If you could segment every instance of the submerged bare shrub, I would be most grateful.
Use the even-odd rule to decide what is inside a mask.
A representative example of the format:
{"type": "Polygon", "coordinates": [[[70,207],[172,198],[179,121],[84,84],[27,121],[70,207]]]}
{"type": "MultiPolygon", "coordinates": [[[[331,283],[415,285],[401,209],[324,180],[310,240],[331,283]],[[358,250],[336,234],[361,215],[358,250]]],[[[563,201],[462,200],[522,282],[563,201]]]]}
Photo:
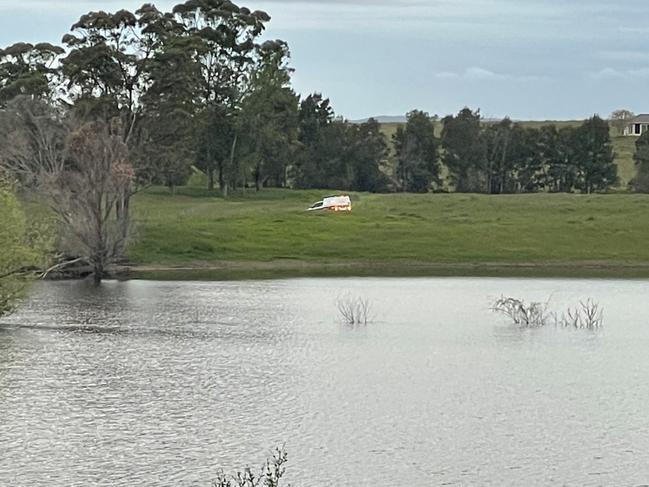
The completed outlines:
{"type": "Polygon", "coordinates": [[[529,303],[519,299],[503,296],[495,301],[491,309],[508,317],[514,324],[525,328],[540,327],[544,326],[552,321],[557,327],[594,330],[602,328],[603,324],[603,312],[598,303],[589,298],[585,301],[580,301],[579,306],[572,308],[568,308],[559,319],[557,313],[548,312],[548,302],[544,303],[533,302],[529,303]]]}
{"type": "Polygon", "coordinates": [[[603,311],[598,304],[590,299],[580,302],[579,306],[567,310],[558,321],[558,325],[564,327],[569,328],[594,330],[602,328],[603,324],[603,311]]]}
{"type": "Polygon", "coordinates": [[[344,322],[350,325],[366,325],[370,320],[371,306],[368,299],[360,297],[356,297],[348,295],[337,298],[336,305],[340,316],[344,322]]]}
{"type": "Polygon", "coordinates": [[[542,303],[536,302],[526,303],[522,300],[503,296],[497,300],[492,307],[493,311],[503,314],[512,320],[513,323],[522,327],[540,327],[546,325],[548,318],[547,307],[547,303],[542,303]]]}
{"type": "Polygon", "coordinates": [[[285,473],[285,465],[288,460],[287,452],[282,448],[277,448],[271,458],[267,459],[257,475],[249,468],[245,468],[244,470],[231,475],[226,474],[222,471],[217,473],[217,477],[212,483],[213,487],[278,487],[282,478],[285,473]]]}

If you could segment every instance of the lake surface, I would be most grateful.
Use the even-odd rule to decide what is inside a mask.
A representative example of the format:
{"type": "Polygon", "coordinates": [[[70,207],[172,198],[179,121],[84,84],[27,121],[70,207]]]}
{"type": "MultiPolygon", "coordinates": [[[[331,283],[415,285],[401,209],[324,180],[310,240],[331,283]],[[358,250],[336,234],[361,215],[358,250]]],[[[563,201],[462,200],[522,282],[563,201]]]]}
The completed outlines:
{"type": "Polygon", "coordinates": [[[284,445],[289,455],[287,479],[296,487],[331,486],[530,485],[629,486],[649,484],[649,281],[611,280],[443,279],[313,279],[251,282],[107,282],[98,289],[81,282],[41,283],[34,291],[33,299],[0,327],[0,486],[209,486],[217,470],[261,465],[274,447],[284,445]],[[560,310],[590,296],[605,308],[605,329],[595,332],[550,328],[520,330],[489,311],[490,303],[503,294],[542,302],[550,298],[550,308],[560,310]],[[347,292],[370,299],[376,320],[365,327],[349,327],[337,320],[336,297],[347,292]]]}

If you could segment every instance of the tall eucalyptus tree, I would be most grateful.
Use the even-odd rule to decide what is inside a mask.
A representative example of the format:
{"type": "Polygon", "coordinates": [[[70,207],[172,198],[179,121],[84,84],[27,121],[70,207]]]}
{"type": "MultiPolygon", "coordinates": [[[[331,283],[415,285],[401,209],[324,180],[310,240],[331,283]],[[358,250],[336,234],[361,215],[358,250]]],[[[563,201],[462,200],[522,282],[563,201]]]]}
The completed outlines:
{"type": "Polygon", "coordinates": [[[198,165],[208,174],[209,190],[214,187],[214,172],[218,170],[220,189],[226,196],[229,187],[235,184],[239,173],[235,157],[240,137],[238,114],[242,101],[248,90],[255,70],[255,55],[258,49],[258,41],[270,17],[264,11],[252,11],[245,7],[240,7],[227,0],[189,0],[174,7],[172,12],[184,28],[183,35],[192,38],[197,45],[196,52],[201,74],[199,90],[200,99],[199,138],[200,144],[198,165]],[[228,150],[224,150],[223,136],[228,138],[228,150]]]}
{"type": "Polygon", "coordinates": [[[0,108],[6,106],[7,102],[16,97],[22,95],[40,98],[49,98],[55,95],[56,86],[60,79],[57,65],[59,58],[64,52],[63,48],[47,43],[39,43],[35,45],[28,43],[20,42],[0,50],[0,108]]]}
{"type": "Polygon", "coordinates": [[[287,44],[282,41],[267,41],[257,48],[256,59],[256,68],[251,77],[249,89],[243,99],[240,117],[240,125],[246,135],[244,139],[246,155],[250,163],[252,176],[257,190],[261,189],[268,180],[276,186],[287,187],[289,166],[297,141],[298,115],[298,97],[290,86],[290,75],[292,71],[288,66],[289,52],[287,44]]]}

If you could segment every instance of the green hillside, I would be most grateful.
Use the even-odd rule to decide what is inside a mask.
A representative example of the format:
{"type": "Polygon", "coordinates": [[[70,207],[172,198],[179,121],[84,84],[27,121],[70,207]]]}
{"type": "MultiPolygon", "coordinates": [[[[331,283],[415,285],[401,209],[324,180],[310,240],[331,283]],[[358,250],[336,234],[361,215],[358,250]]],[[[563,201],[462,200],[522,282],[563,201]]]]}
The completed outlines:
{"type": "Polygon", "coordinates": [[[628,194],[591,195],[557,194],[535,194],[498,196],[455,194],[352,194],[355,209],[351,214],[307,213],[303,209],[330,191],[267,190],[226,199],[206,196],[203,190],[182,189],[173,197],[158,187],[150,192],[138,195],[135,201],[136,239],[128,254],[132,262],[151,273],[185,269],[219,276],[229,273],[253,277],[287,275],[375,274],[398,275],[452,273],[476,273],[485,265],[496,274],[539,273],[579,275],[603,272],[611,274],[649,274],[649,196],[628,194]]]}

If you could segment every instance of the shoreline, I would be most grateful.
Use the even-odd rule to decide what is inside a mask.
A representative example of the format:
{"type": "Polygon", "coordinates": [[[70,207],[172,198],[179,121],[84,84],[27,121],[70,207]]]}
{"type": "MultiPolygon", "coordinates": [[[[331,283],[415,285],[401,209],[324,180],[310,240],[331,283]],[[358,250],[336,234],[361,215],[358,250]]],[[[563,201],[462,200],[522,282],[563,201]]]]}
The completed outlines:
{"type": "Polygon", "coordinates": [[[417,261],[324,261],[320,262],[283,259],[270,261],[239,261],[193,262],[173,264],[136,264],[115,266],[111,275],[120,280],[255,280],[320,277],[505,277],[538,278],[599,278],[644,279],[649,278],[649,262],[574,261],[570,262],[553,261],[541,262],[439,262],[417,261]]]}

